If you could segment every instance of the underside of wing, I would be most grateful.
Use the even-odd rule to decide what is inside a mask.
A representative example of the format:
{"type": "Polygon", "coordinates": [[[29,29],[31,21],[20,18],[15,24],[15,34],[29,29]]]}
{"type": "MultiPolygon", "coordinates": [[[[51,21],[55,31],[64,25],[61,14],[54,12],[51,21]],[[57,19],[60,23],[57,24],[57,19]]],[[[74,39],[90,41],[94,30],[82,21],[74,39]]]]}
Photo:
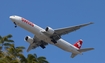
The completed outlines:
{"type": "Polygon", "coordinates": [[[27,50],[28,53],[31,49],[34,49],[40,46],[40,47],[44,49],[47,44],[48,46],[48,43],[38,39],[36,36],[34,36],[32,44],[31,42],[27,50]]]}
{"type": "Polygon", "coordinates": [[[36,49],[34,48],[39,47],[35,45],[37,44],[33,43],[31,44],[30,44],[27,50],[28,53],[31,49],[36,49]]]}
{"type": "Polygon", "coordinates": [[[43,50],[47,44],[48,46],[48,43],[40,41],[41,42],[35,43],[30,44],[27,50],[28,53],[31,49],[34,49],[40,46],[43,50]]]}
{"type": "Polygon", "coordinates": [[[82,27],[92,24],[93,24],[91,21],[90,23],[84,24],[79,25],[70,27],[58,29],[56,30],[55,31],[56,34],[61,35],[67,34],[71,32],[75,31],[81,28],[82,27]]]}

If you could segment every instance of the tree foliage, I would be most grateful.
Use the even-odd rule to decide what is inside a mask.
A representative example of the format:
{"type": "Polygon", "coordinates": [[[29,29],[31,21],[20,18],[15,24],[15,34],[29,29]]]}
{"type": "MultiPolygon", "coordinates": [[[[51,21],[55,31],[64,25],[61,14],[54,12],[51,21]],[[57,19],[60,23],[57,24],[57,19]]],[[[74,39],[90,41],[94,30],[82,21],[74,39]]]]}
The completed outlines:
{"type": "Polygon", "coordinates": [[[28,54],[26,58],[25,55],[24,57],[23,50],[26,48],[22,46],[15,47],[14,41],[12,39],[11,41],[12,35],[10,34],[6,36],[3,36],[5,37],[0,36],[0,63],[49,63],[46,59],[45,57],[41,56],[42,57],[37,57],[37,55],[35,54],[28,54]]]}

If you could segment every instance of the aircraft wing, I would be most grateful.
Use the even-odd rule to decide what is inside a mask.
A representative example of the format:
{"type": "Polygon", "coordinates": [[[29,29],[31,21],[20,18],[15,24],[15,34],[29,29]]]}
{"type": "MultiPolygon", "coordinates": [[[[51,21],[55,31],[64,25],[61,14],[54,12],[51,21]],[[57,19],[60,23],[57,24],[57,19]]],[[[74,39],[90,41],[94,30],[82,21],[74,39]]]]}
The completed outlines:
{"type": "Polygon", "coordinates": [[[64,28],[59,29],[55,30],[55,33],[61,36],[62,35],[67,34],[71,32],[75,31],[81,28],[82,27],[92,24],[93,24],[91,21],[90,23],[84,24],[79,25],[70,27],[64,28]]]}
{"type": "MultiPolygon", "coordinates": [[[[30,44],[27,50],[28,53],[31,49],[34,49],[40,46],[42,49],[41,45],[45,46],[49,44],[45,42],[40,40],[35,36],[34,36],[33,40],[34,38],[33,43],[30,44]]],[[[43,47],[43,49],[44,49],[44,48],[43,47]]]]}
{"type": "Polygon", "coordinates": [[[33,43],[31,44],[30,44],[27,50],[28,53],[31,49],[36,49],[34,48],[39,47],[35,45],[37,44],[33,43]]]}

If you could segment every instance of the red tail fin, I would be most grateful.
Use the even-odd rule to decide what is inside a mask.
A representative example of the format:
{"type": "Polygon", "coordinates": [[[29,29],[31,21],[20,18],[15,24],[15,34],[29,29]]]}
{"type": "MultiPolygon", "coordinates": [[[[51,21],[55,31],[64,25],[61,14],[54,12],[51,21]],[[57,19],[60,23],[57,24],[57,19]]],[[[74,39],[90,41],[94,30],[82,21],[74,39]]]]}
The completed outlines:
{"type": "Polygon", "coordinates": [[[75,43],[74,46],[78,48],[79,50],[81,48],[83,41],[81,38],[80,40],[75,43]]]}

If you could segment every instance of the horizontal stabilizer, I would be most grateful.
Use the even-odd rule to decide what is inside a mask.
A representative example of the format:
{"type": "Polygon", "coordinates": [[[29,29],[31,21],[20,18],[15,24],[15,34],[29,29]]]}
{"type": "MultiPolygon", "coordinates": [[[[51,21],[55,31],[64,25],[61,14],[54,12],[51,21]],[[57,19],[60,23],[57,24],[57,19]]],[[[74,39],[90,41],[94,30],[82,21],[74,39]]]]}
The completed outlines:
{"type": "Polygon", "coordinates": [[[72,53],[71,56],[71,58],[74,58],[77,54],[72,53]]]}
{"type": "Polygon", "coordinates": [[[86,48],[78,50],[80,52],[86,52],[87,51],[94,50],[94,48],[86,48]]]}

